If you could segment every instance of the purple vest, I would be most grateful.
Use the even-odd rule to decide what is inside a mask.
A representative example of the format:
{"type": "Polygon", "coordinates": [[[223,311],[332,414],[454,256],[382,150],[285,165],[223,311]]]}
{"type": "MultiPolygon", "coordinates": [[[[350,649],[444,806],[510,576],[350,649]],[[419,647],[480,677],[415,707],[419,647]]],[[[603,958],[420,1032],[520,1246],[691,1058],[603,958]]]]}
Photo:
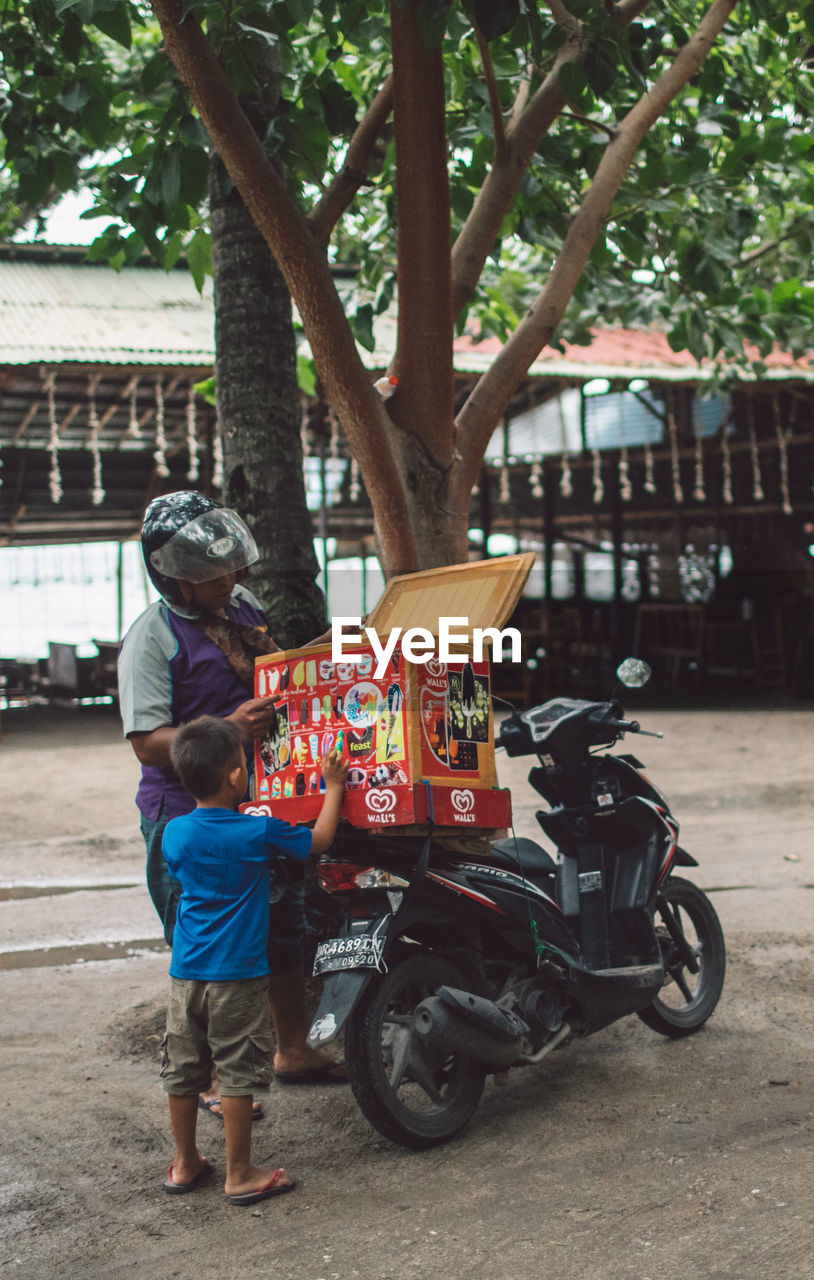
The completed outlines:
{"type": "MultiPolygon", "coordinates": [[[[239,679],[223,652],[190,621],[167,609],[166,617],[179,645],[169,664],[172,684],[172,726],[184,723],[205,714],[225,718],[254,695],[239,679]]],[[[172,768],[142,765],[142,776],[136,798],[137,807],[147,817],[155,821],[160,817],[168,819],[190,812],[195,808],[195,800],[183,786],[172,768]]],[[[230,619],[242,624],[265,627],[268,623],[264,614],[245,600],[237,600],[228,605],[227,614],[230,619]]],[[[252,763],[252,743],[247,743],[246,753],[250,771],[252,763]]]]}

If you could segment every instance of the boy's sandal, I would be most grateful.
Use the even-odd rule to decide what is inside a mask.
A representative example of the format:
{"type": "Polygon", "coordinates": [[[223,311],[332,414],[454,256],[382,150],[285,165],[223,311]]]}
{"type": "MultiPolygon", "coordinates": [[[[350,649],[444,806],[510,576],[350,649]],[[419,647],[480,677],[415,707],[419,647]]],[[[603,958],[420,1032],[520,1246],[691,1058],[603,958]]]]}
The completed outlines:
{"type": "Polygon", "coordinates": [[[293,1190],[296,1185],[296,1180],[281,1182],[282,1178],[287,1177],[286,1171],[281,1168],[274,1171],[266,1185],[257,1191],[227,1195],[227,1199],[234,1205],[249,1205],[254,1204],[277,1195],[283,1194],[293,1190]]]}
{"type": "MultiPolygon", "coordinates": [[[[207,1100],[201,1095],[199,1095],[198,1104],[200,1109],[210,1113],[220,1120],[224,1120],[222,1110],[218,1111],[213,1111],[213,1107],[221,1107],[221,1098],[216,1098],[207,1100]]],[[[258,1121],[264,1117],[264,1112],[261,1103],[257,1101],[253,1101],[252,1108],[252,1121],[258,1121]]]]}
{"type": "Polygon", "coordinates": [[[207,1177],[214,1171],[214,1166],[205,1158],[203,1158],[198,1173],[190,1180],[183,1183],[176,1182],[173,1178],[174,1161],[170,1165],[167,1172],[167,1177],[163,1184],[163,1190],[168,1194],[186,1194],[192,1191],[207,1177]]]}

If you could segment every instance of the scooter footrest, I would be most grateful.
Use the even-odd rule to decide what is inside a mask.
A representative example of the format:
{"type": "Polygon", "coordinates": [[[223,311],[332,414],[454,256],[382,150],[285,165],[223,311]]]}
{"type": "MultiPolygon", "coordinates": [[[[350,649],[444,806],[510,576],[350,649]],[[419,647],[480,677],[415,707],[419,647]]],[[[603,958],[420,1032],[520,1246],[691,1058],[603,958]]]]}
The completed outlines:
{"type": "Polygon", "coordinates": [[[659,963],[653,964],[613,967],[591,970],[596,977],[627,978],[638,978],[643,979],[649,977],[655,979],[663,973],[663,966],[659,963]]]}

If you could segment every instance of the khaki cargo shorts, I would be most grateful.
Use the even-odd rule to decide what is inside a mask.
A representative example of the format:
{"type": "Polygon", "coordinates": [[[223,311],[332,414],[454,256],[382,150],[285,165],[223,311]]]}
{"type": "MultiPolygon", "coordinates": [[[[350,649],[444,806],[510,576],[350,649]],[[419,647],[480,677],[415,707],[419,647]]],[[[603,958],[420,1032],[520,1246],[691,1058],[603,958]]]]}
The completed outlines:
{"type": "Polygon", "coordinates": [[[171,978],[167,1014],[167,1031],[162,1043],[163,1063],[160,1075],[167,1093],[184,1096],[194,1095],[209,1089],[213,1063],[217,1069],[219,1093],[224,1096],[243,1096],[267,1088],[273,1074],[273,1040],[268,995],[268,977],[228,982],[213,982],[171,978]]]}

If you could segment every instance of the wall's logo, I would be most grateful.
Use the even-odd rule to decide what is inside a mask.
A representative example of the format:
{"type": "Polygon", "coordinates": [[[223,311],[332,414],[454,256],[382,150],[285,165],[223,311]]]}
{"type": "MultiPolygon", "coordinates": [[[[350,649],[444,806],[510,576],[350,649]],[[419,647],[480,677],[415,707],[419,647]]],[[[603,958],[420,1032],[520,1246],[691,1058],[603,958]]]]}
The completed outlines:
{"type": "Polygon", "coordinates": [[[435,679],[443,678],[446,674],[446,665],[431,657],[426,663],[426,668],[427,675],[435,679]]]}
{"type": "Polygon", "coordinates": [[[458,814],[465,815],[471,813],[474,808],[475,800],[472,790],[464,790],[456,789],[451,792],[450,798],[452,805],[458,814]]]}
{"type": "Polygon", "coordinates": [[[272,816],[271,806],[267,803],[261,804],[247,805],[241,809],[241,813],[257,816],[269,817],[272,816]]]}
{"type": "Polygon", "coordinates": [[[380,814],[389,813],[395,808],[397,800],[395,792],[389,789],[375,789],[367,792],[365,796],[365,802],[367,807],[375,813],[380,814]]]}

